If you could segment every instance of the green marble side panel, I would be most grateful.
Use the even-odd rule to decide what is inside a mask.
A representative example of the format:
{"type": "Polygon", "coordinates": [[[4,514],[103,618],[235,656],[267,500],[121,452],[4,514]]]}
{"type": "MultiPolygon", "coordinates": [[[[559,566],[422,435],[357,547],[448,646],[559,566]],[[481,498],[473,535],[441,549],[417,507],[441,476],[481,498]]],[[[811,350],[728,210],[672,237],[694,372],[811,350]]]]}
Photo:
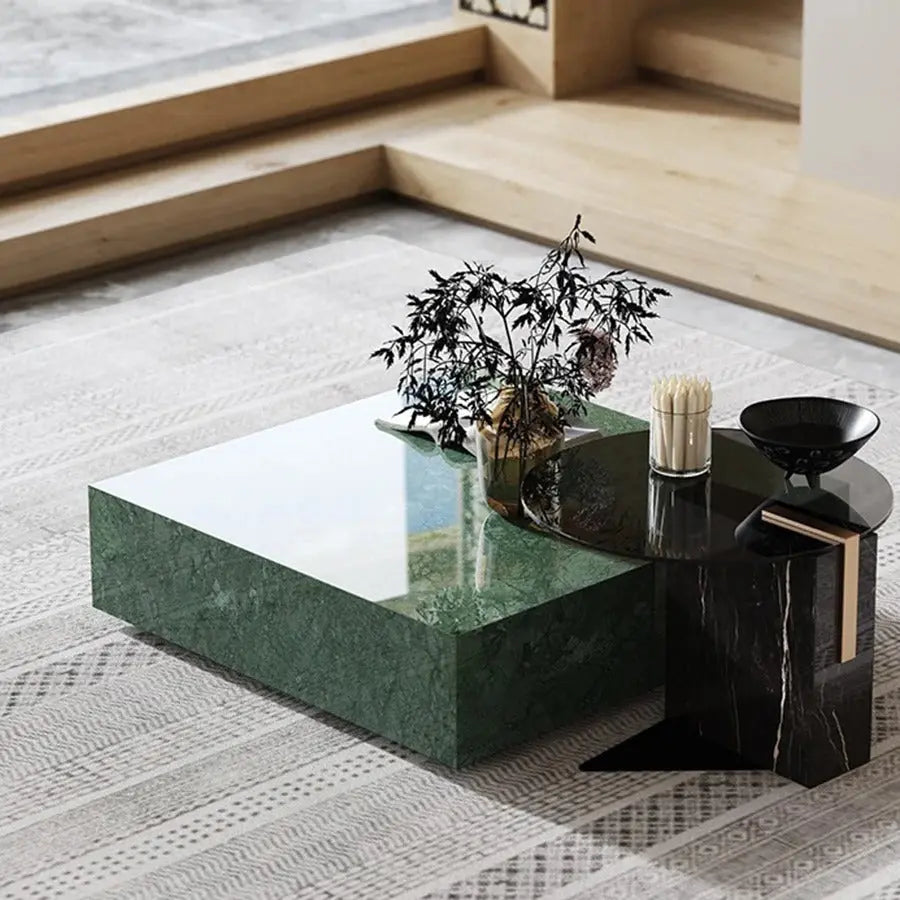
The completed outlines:
{"type": "Polygon", "coordinates": [[[91,558],[95,606],[138,627],[451,766],[456,766],[456,722],[455,639],[422,623],[346,593],[92,488],[90,494],[91,558]]]}
{"type": "Polygon", "coordinates": [[[527,566],[538,580],[555,569],[557,581],[565,572],[574,589],[541,605],[459,636],[457,651],[458,705],[457,740],[462,765],[643,693],[661,683],[663,675],[663,613],[651,566],[638,565],[601,554],[585,554],[572,545],[541,535],[528,561],[505,552],[510,542],[520,542],[516,527],[500,517],[490,519],[486,532],[494,565],[482,590],[486,603],[495,591],[502,598],[511,566],[527,566]],[[591,572],[593,582],[585,588],[579,569],[591,572]]]}

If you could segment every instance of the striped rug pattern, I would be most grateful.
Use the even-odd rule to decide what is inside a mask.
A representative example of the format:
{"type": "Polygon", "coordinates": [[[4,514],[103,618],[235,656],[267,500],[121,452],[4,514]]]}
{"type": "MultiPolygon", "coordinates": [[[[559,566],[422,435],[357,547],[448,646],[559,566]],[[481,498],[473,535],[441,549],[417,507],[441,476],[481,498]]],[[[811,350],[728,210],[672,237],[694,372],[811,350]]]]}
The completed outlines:
{"type": "MultiPolygon", "coordinates": [[[[36,324],[0,335],[0,796],[0,897],[231,898],[756,898],[900,898],[900,530],[892,520],[882,532],[876,644],[875,758],[868,766],[810,792],[766,772],[580,774],[578,763],[658,718],[658,694],[456,773],[128,627],[90,607],[86,483],[384,390],[394,381],[367,357],[403,313],[405,292],[423,287],[428,267],[448,268],[453,261],[376,236],[320,248],[127,302],[36,324]]],[[[654,345],[626,362],[602,402],[643,416],[651,376],[671,370],[702,368],[716,387],[716,424],[733,424],[742,405],[762,397],[805,391],[840,396],[871,405],[885,425],[863,454],[900,487],[900,396],[663,320],[654,345]]]]}

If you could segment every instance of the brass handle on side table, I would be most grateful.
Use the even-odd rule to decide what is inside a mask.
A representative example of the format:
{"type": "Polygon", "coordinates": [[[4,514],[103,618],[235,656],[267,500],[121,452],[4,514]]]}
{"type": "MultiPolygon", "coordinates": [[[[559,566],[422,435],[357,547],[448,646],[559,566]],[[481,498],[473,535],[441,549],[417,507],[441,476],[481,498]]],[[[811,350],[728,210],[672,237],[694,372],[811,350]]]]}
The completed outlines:
{"type": "Polygon", "coordinates": [[[762,520],[767,523],[811,538],[830,545],[842,547],[843,583],[841,612],[840,663],[852,660],[857,654],[858,607],[859,593],[860,535],[848,529],[817,521],[796,511],[780,507],[771,507],[762,511],[762,520]]]}

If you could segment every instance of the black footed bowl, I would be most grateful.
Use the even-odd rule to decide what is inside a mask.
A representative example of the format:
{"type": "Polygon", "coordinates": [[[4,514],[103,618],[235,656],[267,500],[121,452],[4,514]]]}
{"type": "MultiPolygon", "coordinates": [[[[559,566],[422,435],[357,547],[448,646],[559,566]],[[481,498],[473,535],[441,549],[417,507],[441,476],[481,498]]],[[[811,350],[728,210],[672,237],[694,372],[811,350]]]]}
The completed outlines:
{"type": "Polygon", "coordinates": [[[830,471],[851,458],[876,432],[880,425],[880,418],[869,409],[839,399],[816,397],[787,397],[753,403],[742,411],[740,418],[740,426],[753,443],[770,461],[788,474],[817,475],[830,471]]]}

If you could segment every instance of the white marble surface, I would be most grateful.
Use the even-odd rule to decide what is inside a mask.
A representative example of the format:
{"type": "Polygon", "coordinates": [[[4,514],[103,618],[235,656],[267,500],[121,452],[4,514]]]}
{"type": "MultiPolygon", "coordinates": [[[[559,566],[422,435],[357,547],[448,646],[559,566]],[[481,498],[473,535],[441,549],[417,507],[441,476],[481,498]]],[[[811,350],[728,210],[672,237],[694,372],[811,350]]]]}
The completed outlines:
{"type": "MultiPolygon", "coordinates": [[[[437,212],[395,201],[383,201],[342,211],[248,237],[233,240],[100,276],[63,288],[35,293],[0,304],[0,332],[54,316],[130,299],[309,248],[368,234],[382,235],[459,258],[490,261],[511,272],[529,273],[545,247],[437,212]]],[[[900,391],[900,354],[687,289],[667,285],[674,295],[660,307],[664,318],[792,359],[805,365],[893,391],[900,391]]],[[[595,263],[598,273],[604,265],[595,263]]]]}
{"type": "Polygon", "coordinates": [[[172,15],[146,7],[107,0],[0,0],[0,19],[4,24],[0,34],[0,92],[6,94],[25,85],[33,89],[56,82],[93,76],[112,70],[126,68],[225,45],[238,39],[238,34],[212,22],[172,15]]]}
{"type": "Polygon", "coordinates": [[[324,25],[416,5],[417,0],[304,0],[193,0],[128,0],[128,2],[152,12],[186,20],[215,24],[242,38],[261,38],[300,28],[324,25]]]}
{"type": "Polygon", "coordinates": [[[0,0],[0,117],[268,56],[447,16],[447,0],[0,0]]]}

